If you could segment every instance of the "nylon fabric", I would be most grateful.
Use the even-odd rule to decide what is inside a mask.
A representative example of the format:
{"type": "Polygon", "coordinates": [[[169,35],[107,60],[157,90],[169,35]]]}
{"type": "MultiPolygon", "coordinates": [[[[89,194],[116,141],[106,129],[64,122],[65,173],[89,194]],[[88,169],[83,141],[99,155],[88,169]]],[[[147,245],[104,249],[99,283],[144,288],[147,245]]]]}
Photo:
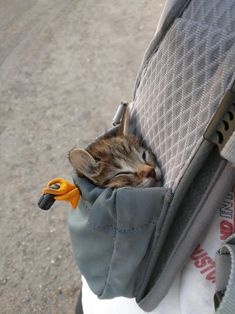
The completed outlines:
{"type": "Polygon", "coordinates": [[[74,211],[69,212],[68,221],[73,249],[81,272],[86,279],[92,291],[102,299],[104,298],[109,299],[117,296],[134,297],[137,293],[137,289],[142,283],[142,279],[146,271],[146,265],[152,250],[152,240],[160,225],[163,220],[165,213],[171,199],[171,192],[163,188],[122,188],[118,189],[104,188],[97,187],[83,178],[74,177],[75,182],[81,191],[82,196],[79,205],[79,209],[74,211]]]}

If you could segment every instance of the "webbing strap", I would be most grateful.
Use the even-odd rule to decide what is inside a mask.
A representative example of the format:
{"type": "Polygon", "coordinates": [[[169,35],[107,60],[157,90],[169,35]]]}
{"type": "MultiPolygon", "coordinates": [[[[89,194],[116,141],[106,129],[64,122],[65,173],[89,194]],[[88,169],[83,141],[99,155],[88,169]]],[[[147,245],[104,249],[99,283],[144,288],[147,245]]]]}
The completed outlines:
{"type": "Polygon", "coordinates": [[[225,145],[221,152],[222,157],[230,162],[235,166],[235,130],[225,145]]]}
{"type": "Polygon", "coordinates": [[[235,314],[235,234],[234,234],[228,238],[222,248],[217,252],[216,261],[216,269],[217,267],[216,276],[216,286],[218,290],[222,290],[226,289],[224,296],[215,314],[235,314]]]}

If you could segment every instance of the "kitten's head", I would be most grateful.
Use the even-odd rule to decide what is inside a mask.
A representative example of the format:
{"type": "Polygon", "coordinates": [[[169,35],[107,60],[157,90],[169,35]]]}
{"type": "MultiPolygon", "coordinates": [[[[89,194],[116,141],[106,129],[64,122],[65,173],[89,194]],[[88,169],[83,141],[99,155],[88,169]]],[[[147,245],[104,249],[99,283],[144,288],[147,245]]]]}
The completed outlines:
{"type": "Polygon", "coordinates": [[[114,188],[128,186],[156,186],[160,185],[160,180],[161,174],[160,170],[157,166],[156,159],[151,151],[141,146],[137,138],[133,136],[118,136],[99,140],[91,145],[88,150],[74,149],[69,153],[69,159],[75,169],[79,175],[83,175],[97,185],[101,186],[114,188]]]}
{"type": "Polygon", "coordinates": [[[74,149],[69,152],[69,160],[79,175],[85,176],[95,184],[99,186],[116,188],[120,187],[129,186],[135,187],[137,186],[141,187],[160,186],[161,172],[157,164],[156,159],[153,153],[142,145],[137,137],[125,134],[124,130],[121,126],[116,136],[109,136],[99,139],[90,145],[86,150],[80,149],[74,149]]]}

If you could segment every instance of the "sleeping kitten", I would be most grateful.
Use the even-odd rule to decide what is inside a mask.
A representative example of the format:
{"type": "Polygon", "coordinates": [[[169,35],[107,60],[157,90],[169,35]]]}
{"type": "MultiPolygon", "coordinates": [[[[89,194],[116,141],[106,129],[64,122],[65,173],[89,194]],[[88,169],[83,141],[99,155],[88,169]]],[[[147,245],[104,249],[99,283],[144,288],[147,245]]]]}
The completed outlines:
{"type": "Polygon", "coordinates": [[[138,187],[143,187],[160,186],[161,172],[157,164],[154,154],[148,149],[142,146],[138,138],[132,135],[126,134],[125,122],[122,122],[116,136],[107,136],[92,143],[86,150],[80,149],[74,149],[69,152],[69,160],[79,176],[84,176],[98,186],[115,188],[127,186],[138,187]]]}

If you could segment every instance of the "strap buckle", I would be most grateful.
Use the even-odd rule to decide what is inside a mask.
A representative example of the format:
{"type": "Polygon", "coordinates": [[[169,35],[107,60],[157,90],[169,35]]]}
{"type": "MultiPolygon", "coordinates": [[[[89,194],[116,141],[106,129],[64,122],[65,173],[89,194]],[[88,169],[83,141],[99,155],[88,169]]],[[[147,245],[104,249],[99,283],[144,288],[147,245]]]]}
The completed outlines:
{"type": "Polygon", "coordinates": [[[233,85],[232,89],[228,90],[225,94],[221,102],[217,111],[213,117],[211,121],[204,134],[204,138],[218,147],[220,152],[221,152],[227,142],[233,133],[235,128],[235,88],[233,85]]]}

